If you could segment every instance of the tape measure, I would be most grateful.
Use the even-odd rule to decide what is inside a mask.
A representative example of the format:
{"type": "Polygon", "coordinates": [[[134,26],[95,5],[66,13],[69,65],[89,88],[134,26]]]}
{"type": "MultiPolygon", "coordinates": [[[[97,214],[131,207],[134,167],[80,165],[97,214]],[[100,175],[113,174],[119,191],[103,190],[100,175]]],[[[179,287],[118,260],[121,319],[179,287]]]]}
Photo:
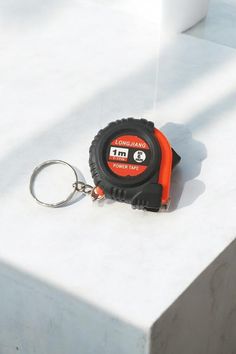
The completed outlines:
{"type": "Polygon", "coordinates": [[[154,127],[154,123],[143,119],[126,118],[111,123],[106,127],[98,132],[91,145],[89,153],[89,163],[92,176],[96,187],[94,191],[100,198],[103,196],[117,201],[131,204],[134,209],[139,209],[151,211],[158,211],[162,209],[167,210],[170,202],[170,192],[171,176],[173,168],[180,162],[180,156],[171,148],[170,144],[164,134],[159,130],[154,127]]]}
{"type": "Polygon", "coordinates": [[[153,123],[144,119],[127,118],[110,123],[107,127],[99,131],[95,137],[90,147],[89,154],[89,163],[92,176],[95,186],[89,185],[79,179],[76,168],[64,161],[60,160],[49,160],[44,162],[36,167],[33,172],[30,179],[30,193],[37,202],[42,205],[55,208],[63,206],[69,203],[74,196],[76,191],[91,196],[93,200],[100,200],[106,198],[131,204],[133,208],[150,211],[167,210],[170,202],[170,187],[172,170],[180,160],[180,156],[171,148],[170,144],[164,134],[159,130],[155,128],[153,123]],[[43,201],[36,196],[35,191],[35,180],[41,170],[53,164],[61,164],[72,170],[75,178],[72,190],[68,196],[62,200],[55,203],[43,201]]]}

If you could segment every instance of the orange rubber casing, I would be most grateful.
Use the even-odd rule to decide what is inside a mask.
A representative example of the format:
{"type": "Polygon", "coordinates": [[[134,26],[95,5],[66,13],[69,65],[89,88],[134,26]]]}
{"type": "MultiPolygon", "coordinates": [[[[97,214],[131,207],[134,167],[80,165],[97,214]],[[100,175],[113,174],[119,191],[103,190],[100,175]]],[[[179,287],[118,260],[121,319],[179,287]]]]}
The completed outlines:
{"type": "Polygon", "coordinates": [[[160,171],[158,179],[158,183],[162,185],[163,189],[162,196],[162,205],[166,205],[169,203],[170,195],[171,174],[172,172],[172,161],[173,155],[171,147],[169,142],[163,133],[159,130],[155,128],[154,130],[154,134],[160,145],[162,154],[160,169],[160,171]]]}

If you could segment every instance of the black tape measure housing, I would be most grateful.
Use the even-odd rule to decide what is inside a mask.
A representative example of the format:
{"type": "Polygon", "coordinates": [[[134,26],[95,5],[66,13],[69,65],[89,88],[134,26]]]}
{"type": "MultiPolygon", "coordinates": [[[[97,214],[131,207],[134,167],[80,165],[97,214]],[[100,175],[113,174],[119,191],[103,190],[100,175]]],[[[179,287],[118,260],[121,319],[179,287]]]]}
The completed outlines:
{"type": "MultiPolygon", "coordinates": [[[[160,145],[154,134],[154,124],[144,119],[127,118],[113,122],[99,132],[94,139],[91,145],[89,155],[89,163],[91,172],[95,185],[101,188],[104,192],[106,197],[114,200],[131,204],[134,209],[143,209],[151,211],[157,211],[161,208],[162,193],[163,187],[158,182],[162,158],[162,150],[160,145]]],[[[179,162],[180,158],[173,150],[173,166],[179,162]]]]}

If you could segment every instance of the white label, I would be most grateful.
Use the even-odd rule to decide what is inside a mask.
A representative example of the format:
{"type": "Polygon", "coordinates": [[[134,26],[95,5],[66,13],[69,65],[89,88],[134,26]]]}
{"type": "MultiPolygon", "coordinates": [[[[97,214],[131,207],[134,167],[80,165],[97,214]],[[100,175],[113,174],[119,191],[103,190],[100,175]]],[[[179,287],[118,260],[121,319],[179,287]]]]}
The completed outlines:
{"type": "Polygon", "coordinates": [[[128,155],[129,149],[125,148],[115,147],[111,147],[110,150],[110,155],[111,157],[128,158],[128,155]]]}

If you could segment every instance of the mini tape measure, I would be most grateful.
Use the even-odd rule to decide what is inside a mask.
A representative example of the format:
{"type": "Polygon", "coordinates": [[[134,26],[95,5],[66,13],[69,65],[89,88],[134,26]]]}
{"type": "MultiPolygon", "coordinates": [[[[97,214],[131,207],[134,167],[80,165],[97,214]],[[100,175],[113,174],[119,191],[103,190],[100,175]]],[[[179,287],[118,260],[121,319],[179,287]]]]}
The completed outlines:
{"type": "Polygon", "coordinates": [[[155,128],[153,123],[144,119],[126,118],[111,123],[106,127],[98,132],[93,141],[90,147],[89,154],[89,163],[91,172],[95,187],[88,185],[83,182],[79,181],[76,171],[72,166],[65,162],[60,160],[49,160],[38,166],[34,171],[31,177],[30,184],[30,191],[33,196],[39,203],[47,206],[56,207],[64,205],[71,199],[76,191],[91,195],[94,200],[106,198],[131,204],[134,209],[139,209],[151,211],[168,210],[170,199],[170,187],[172,170],[181,159],[179,155],[171,148],[170,144],[164,134],[159,130],[155,128]],[[42,168],[55,163],[62,163],[73,169],[76,178],[71,194],[63,201],[53,204],[49,204],[41,201],[35,196],[34,187],[35,178],[42,168]]]}
{"type": "Polygon", "coordinates": [[[111,123],[105,128],[100,131],[94,139],[90,148],[90,156],[89,161],[91,173],[95,184],[102,190],[107,198],[131,204],[134,209],[143,209],[151,211],[157,211],[162,208],[166,209],[169,204],[170,187],[172,168],[180,161],[180,157],[171,147],[167,139],[161,131],[155,128],[153,123],[143,119],[128,118],[119,120],[111,123]]]}

